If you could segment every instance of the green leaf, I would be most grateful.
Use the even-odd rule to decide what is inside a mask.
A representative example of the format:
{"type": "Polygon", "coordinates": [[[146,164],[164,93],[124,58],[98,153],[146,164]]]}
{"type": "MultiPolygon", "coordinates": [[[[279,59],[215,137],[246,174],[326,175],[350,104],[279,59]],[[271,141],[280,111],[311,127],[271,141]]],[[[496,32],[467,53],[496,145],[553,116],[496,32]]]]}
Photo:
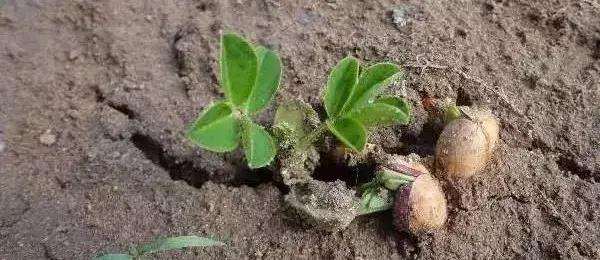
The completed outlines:
{"type": "Polygon", "coordinates": [[[393,97],[386,97],[382,99],[378,99],[373,103],[367,104],[358,110],[350,114],[349,116],[367,127],[381,126],[404,125],[410,121],[411,108],[408,102],[404,99],[393,97]]]}
{"type": "Polygon", "coordinates": [[[392,170],[386,169],[385,168],[376,173],[376,177],[380,184],[384,187],[390,190],[395,191],[400,187],[414,182],[415,178],[413,176],[392,170]]]}
{"type": "Polygon", "coordinates": [[[257,113],[266,107],[272,99],[279,86],[281,77],[282,69],[281,61],[275,52],[259,46],[255,50],[258,60],[258,73],[255,84],[250,95],[246,109],[249,114],[257,113]]]}
{"type": "Polygon", "coordinates": [[[273,139],[267,131],[262,127],[248,120],[244,122],[243,133],[243,138],[245,155],[249,166],[252,169],[264,167],[272,161],[276,154],[276,147],[273,139]]]}
{"type": "Polygon", "coordinates": [[[104,254],[106,255],[102,255],[96,258],[96,260],[132,260],[134,259],[131,255],[127,254],[104,254]]]}
{"type": "Polygon", "coordinates": [[[401,124],[408,124],[413,113],[413,107],[411,103],[408,99],[394,96],[383,96],[376,99],[374,103],[382,103],[386,104],[391,105],[399,109],[405,114],[407,118],[406,122],[401,122],[401,124]]]}
{"type": "Polygon", "coordinates": [[[135,249],[138,255],[146,255],[151,254],[157,252],[175,249],[179,249],[189,247],[198,247],[221,246],[225,244],[218,241],[203,237],[191,236],[181,236],[179,237],[173,237],[157,240],[153,242],[139,247],[135,249]]]}
{"type": "Polygon", "coordinates": [[[340,60],[330,73],[327,82],[326,92],[324,98],[325,108],[329,118],[334,118],[340,115],[344,106],[352,94],[358,80],[359,66],[359,61],[355,58],[350,56],[340,60]]]}
{"type": "Polygon", "coordinates": [[[225,103],[221,102],[211,106],[200,115],[187,131],[186,136],[187,138],[197,145],[205,149],[216,152],[226,152],[234,150],[238,146],[239,140],[239,134],[240,128],[238,120],[234,116],[231,107],[225,103]]]}
{"type": "Polygon", "coordinates": [[[294,100],[285,103],[279,106],[275,115],[273,126],[277,127],[284,124],[295,133],[298,138],[301,138],[305,136],[310,132],[317,128],[320,122],[317,114],[309,104],[299,100],[294,100]]]}
{"type": "Polygon", "coordinates": [[[401,68],[397,65],[390,63],[380,63],[371,66],[362,73],[359,79],[356,87],[344,109],[345,112],[351,112],[359,109],[373,99],[382,89],[386,87],[401,74],[401,68]]]}
{"type": "Polygon", "coordinates": [[[234,105],[239,107],[246,102],[256,82],[258,67],[257,57],[255,51],[249,43],[239,36],[235,34],[223,34],[221,38],[220,61],[220,80],[226,96],[229,101],[234,105]]]}
{"type": "Polygon", "coordinates": [[[386,104],[391,105],[401,110],[410,117],[412,116],[412,112],[413,108],[410,102],[406,98],[402,98],[394,96],[383,96],[378,98],[374,101],[377,103],[382,103],[386,104]]]}
{"type": "Polygon", "coordinates": [[[388,210],[392,208],[393,204],[393,198],[389,193],[385,193],[389,196],[383,196],[376,190],[371,190],[364,193],[361,198],[361,203],[358,210],[357,215],[365,215],[374,213],[388,210]]]}
{"type": "Polygon", "coordinates": [[[328,127],[333,134],[345,145],[355,151],[358,152],[362,151],[366,145],[367,134],[364,126],[358,122],[350,118],[343,118],[332,123],[328,122],[328,127]]]}

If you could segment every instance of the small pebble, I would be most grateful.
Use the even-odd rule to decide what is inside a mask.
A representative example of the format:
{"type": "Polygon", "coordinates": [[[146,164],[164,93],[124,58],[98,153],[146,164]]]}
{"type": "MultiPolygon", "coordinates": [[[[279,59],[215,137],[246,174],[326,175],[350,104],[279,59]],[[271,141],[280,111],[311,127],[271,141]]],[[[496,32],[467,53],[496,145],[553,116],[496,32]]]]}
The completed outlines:
{"type": "Polygon", "coordinates": [[[398,7],[392,11],[392,16],[393,22],[396,26],[397,28],[401,28],[406,26],[410,24],[415,17],[415,12],[416,14],[417,10],[415,7],[408,5],[403,5],[398,7]]]}
{"type": "Polygon", "coordinates": [[[82,51],[79,49],[74,49],[70,51],[69,52],[68,57],[71,61],[76,59],[80,56],[82,51]]]}
{"type": "Polygon", "coordinates": [[[56,141],[56,137],[54,134],[50,133],[50,130],[48,130],[38,138],[43,145],[49,146],[53,145],[56,141]]]}

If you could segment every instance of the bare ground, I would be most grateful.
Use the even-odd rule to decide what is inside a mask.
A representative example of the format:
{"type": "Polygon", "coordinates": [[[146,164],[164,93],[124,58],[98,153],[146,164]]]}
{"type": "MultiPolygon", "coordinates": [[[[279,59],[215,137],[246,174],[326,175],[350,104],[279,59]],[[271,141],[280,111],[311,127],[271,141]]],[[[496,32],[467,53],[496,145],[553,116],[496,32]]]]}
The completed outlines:
{"type": "MultiPolygon", "coordinates": [[[[130,245],[170,235],[193,234],[219,238],[228,244],[227,248],[195,249],[157,256],[162,259],[554,259],[600,259],[600,8],[598,1],[460,1],[302,1],[196,0],[174,1],[136,0],[0,1],[0,108],[1,134],[7,146],[0,159],[0,259],[87,259],[100,252],[118,252],[130,245]],[[456,97],[464,104],[476,103],[490,106],[502,121],[501,141],[486,174],[476,178],[445,184],[452,212],[446,228],[431,235],[413,236],[392,231],[390,214],[358,218],[343,233],[327,234],[304,228],[286,214],[281,195],[286,191],[272,182],[268,171],[252,172],[245,168],[240,153],[221,155],[201,151],[185,141],[181,133],[201,109],[220,96],[217,79],[218,35],[222,31],[236,31],[279,52],[285,65],[284,82],[275,102],[299,98],[317,106],[328,68],[345,55],[354,55],[366,63],[387,60],[404,64],[409,75],[405,83],[392,86],[389,92],[406,95],[416,101],[421,94],[456,97]]],[[[429,154],[437,131],[419,118],[408,128],[383,129],[371,135],[371,142],[382,144],[387,152],[429,154]]],[[[358,172],[333,173],[346,179],[358,172]]],[[[260,119],[268,124],[273,107],[260,119]]]]}

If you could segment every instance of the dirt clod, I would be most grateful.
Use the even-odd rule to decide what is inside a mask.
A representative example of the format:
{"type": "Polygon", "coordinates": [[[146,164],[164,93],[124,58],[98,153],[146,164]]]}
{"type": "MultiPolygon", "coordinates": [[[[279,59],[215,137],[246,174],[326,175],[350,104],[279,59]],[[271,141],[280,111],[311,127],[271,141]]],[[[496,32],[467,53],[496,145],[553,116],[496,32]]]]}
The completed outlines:
{"type": "Polygon", "coordinates": [[[358,199],[355,195],[355,191],[346,187],[345,183],[341,181],[329,182],[325,182],[314,180],[308,181],[310,182],[294,185],[291,189],[290,193],[285,196],[285,201],[294,209],[300,220],[317,229],[333,232],[345,229],[355,217],[358,204],[358,199]]]}
{"type": "Polygon", "coordinates": [[[40,135],[39,139],[40,143],[46,146],[50,146],[54,144],[56,141],[56,135],[52,134],[50,130],[47,130],[46,132],[41,135],[40,135]]]}

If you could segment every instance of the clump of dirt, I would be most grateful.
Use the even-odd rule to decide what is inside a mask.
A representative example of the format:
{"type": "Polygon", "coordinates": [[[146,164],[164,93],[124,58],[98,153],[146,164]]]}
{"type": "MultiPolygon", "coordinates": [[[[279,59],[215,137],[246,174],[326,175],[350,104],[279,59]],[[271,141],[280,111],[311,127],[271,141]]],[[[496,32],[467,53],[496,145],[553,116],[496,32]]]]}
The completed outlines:
{"type": "Polygon", "coordinates": [[[315,135],[318,128],[321,123],[316,113],[309,104],[299,101],[292,101],[281,104],[278,108],[276,113],[272,130],[278,143],[278,150],[276,166],[274,170],[277,180],[289,186],[298,183],[306,182],[312,178],[313,173],[320,163],[321,157],[318,149],[324,145],[314,143],[319,142],[324,138],[319,135],[315,135]],[[310,136],[315,134],[314,138],[310,136]]]}
{"type": "Polygon", "coordinates": [[[285,200],[298,215],[300,220],[304,221],[309,226],[322,230],[333,232],[342,230],[348,226],[355,217],[359,204],[359,200],[354,190],[347,188],[345,183],[341,181],[328,182],[324,182],[316,180],[310,180],[310,181],[292,186],[290,193],[285,196],[285,200]]]}

